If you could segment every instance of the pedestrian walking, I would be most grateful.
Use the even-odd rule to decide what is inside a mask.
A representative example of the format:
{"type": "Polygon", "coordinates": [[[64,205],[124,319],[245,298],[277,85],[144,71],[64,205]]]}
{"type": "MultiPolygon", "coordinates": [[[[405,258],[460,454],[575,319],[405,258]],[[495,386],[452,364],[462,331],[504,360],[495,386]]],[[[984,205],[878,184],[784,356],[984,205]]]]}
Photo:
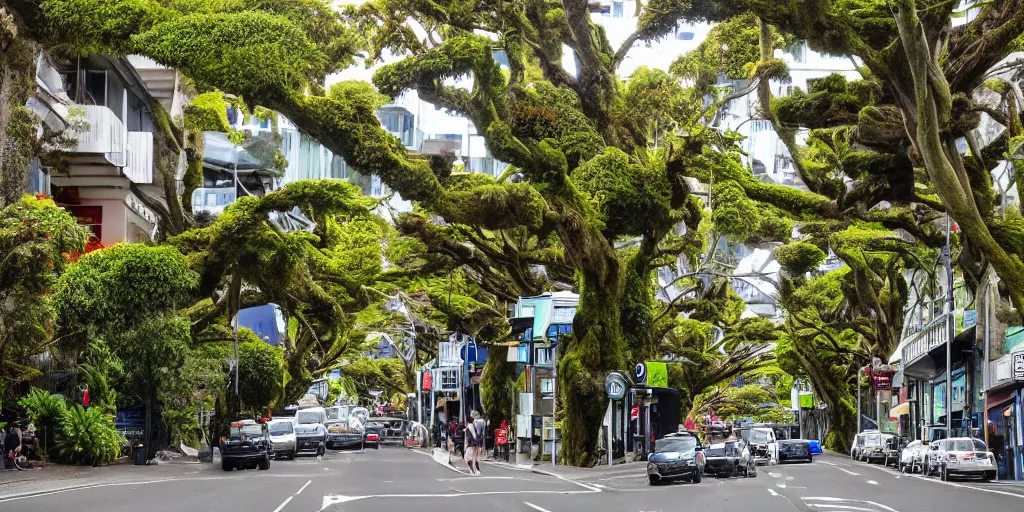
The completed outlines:
{"type": "Polygon", "coordinates": [[[315,426],[316,434],[318,435],[322,434],[324,441],[319,442],[317,446],[316,456],[318,461],[322,461],[324,454],[325,456],[326,447],[327,429],[321,424],[317,423],[315,426]]]}
{"type": "Polygon", "coordinates": [[[486,424],[478,411],[474,410],[471,413],[472,422],[466,428],[465,435],[466,439],[466,443],[465,457],[471,473],[477,475],[481,474],[479,462],[480,456],[485,444],[486,424]]]}

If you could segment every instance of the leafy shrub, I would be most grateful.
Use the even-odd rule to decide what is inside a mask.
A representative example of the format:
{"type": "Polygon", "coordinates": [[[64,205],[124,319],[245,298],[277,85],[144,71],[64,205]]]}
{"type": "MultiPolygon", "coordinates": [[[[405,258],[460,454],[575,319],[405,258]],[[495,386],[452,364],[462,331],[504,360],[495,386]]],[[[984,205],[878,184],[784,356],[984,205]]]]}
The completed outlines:
{"type": "Polygon", "coordinates": [[[110,416],[103,413],[100,409],[94,408],[86,409],[77,404],[70,408],[66,408],[61,418],[60,429],[56,439],[56,455],[59,461],[70,464],[87,465],[97,465],[114,461],[119,455],[125,440],[117,431],[110,416]]]}
{"type": "Polygon", "coordinates": [[[67,408],[65,400],[61,397],[36,388],[34,388],[19,400],[19,404],[26,409],[30,418],[41,438],[43,454],[49,453],[49,449],[53,442],[63,415],[67,408]]]}

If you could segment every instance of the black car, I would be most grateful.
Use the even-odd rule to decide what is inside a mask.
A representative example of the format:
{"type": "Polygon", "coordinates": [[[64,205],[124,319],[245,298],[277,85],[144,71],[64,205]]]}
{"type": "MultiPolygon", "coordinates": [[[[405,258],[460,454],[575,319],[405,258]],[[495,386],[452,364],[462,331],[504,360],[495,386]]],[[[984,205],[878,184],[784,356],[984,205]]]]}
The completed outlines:
{"type": "Polygon", "coordinates": [[[787,462],[797,460],[803,461],[809,463],[813,461],[813,455],[810,444],[807,440],[799,439],[790,439],[788,440],[778,440],[779,458],[779,462],[787,462]]]}
{"type": "Polygon", "coordinates": [[[709,445],[704,451],[706,457],[705,472],[720,477],[744,476],[749,478],[756,477],[756,463],[746,442],[742,440],[728,440],[724,442],[709,445]]]}
{"type": "Polygon", "coordinates": [[[647,474],[651,485],[676,479],[680,479],[699,484],[705,471],[705,457],[702,444],[699,438],[686,433],[679,434],[671,434],[662,439],[656,441],[653,453],[648,458],[647,474]]]}
{"type": "Polygon", "coordinates": [[[268,470],[270,466],[270,461],[273,456],[273,446],[266,423],[260,423],[250,420],[232,423],[229,430],[229,437],[222,440],[220,448],[222,460],[222,470],[229,471],[235,468],[268,470]]]}

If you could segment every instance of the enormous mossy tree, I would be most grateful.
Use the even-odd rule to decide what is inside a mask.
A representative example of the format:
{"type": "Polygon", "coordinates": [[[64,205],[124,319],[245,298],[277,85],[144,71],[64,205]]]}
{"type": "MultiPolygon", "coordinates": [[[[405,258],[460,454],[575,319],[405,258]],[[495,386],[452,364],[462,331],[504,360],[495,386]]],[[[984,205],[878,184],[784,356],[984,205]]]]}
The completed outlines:
{"type": "MultiPolygon", "coordinates": [[[[1021,219],[1015,215],[997,216],[991,171],[1009,152],[1009,142],[1020,135],[1019,106],[1008,94],[1010,87],[1004,80],[992,80],[989,74],[996,65],[1021,47],[1024,24],[1024,6],[1019,0],[980,3],[976,18],[953,28],[953,20],[965,18],[954,0],[793,0],[782,2],[705,0],[697,2],[653,0],[649,12],[662,14],[645,18],[641,24],[656,32],[666,24],[685,19],[724,20],[743,15],[757,16],[764,32],[773,27],[785,35],[806,40],[812,48],[833,55],[856,57],[862,64],[863,81],[849,83],[831,78],[805,93],[773,102],[767,117],[804,127],[832,130],[839,124],[857,128],[844,135],[853,146],[838,162],[857,185],[843,196],[872,207],[886,200],[891,207],[864,212],[860,215],[934,243],[935,231],[928,223],[936,212],[948,212],[961,228],[964,249],[959,260],[973,288],[989,264],[999,275],[1004,293],[1018,311],[1024,304],[1024,248],[1020,243],[1021,219]],[[982,114],[1005,127],[1004,133],[982,147],[975,131],[982,114]],[[995,101],[981,101],[983,87],[995,91],[995,101]],[[966,154],[956,144],[962,136],[970,149],[966,154]]],[[[812,165],[798,169],[811,190],[822,193],[838,184],[812,165]]],[[[758,70],[772,55],[763,53],[758,70]]]]}

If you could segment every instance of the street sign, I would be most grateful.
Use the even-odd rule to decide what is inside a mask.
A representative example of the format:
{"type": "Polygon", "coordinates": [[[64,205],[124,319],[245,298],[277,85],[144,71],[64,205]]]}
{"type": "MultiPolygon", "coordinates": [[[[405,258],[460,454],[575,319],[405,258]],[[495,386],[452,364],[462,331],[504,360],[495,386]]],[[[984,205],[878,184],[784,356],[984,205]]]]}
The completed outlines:
{"type": "Polygon", "coordinates": [[[634,369],[634,379],[637,384],[645,384],[647,379],[647,365],[644,363],[637,363],[634,369]]]}
{"type": "Polygon", "coordinates": [[[606,392],[610,400],[621,400],[625,395],[627,388],[627,382],[623,375],[617,372],[612,372],[607,376],[605,382],[606,392]]]}
{"type": "Polygon", "coordinates": [[[655,387],[668,388],[667,364],[663,362],[648,362],[645,363],[647,370],[647,385],[650,387],[655,387]]]}
{"type": "Polygon", "coordinates": [[[432,372],[428,370],[423,373],[422,388],[425,391],[430,391],[432,386],[432,372]]]}
{"type": "Polygon", "coordinates": [[[1019,382],[1024,381],[1024,352],[1019,352],[1014,354],[1013,355],[1013,376],[1014,380],[1019,382]]]}
{"type": "Polygon", "coordinates": [[[495,429],[495,443],[498,445],[506,445],[507,441],[508,431],[504,429],[495,429]]]}

